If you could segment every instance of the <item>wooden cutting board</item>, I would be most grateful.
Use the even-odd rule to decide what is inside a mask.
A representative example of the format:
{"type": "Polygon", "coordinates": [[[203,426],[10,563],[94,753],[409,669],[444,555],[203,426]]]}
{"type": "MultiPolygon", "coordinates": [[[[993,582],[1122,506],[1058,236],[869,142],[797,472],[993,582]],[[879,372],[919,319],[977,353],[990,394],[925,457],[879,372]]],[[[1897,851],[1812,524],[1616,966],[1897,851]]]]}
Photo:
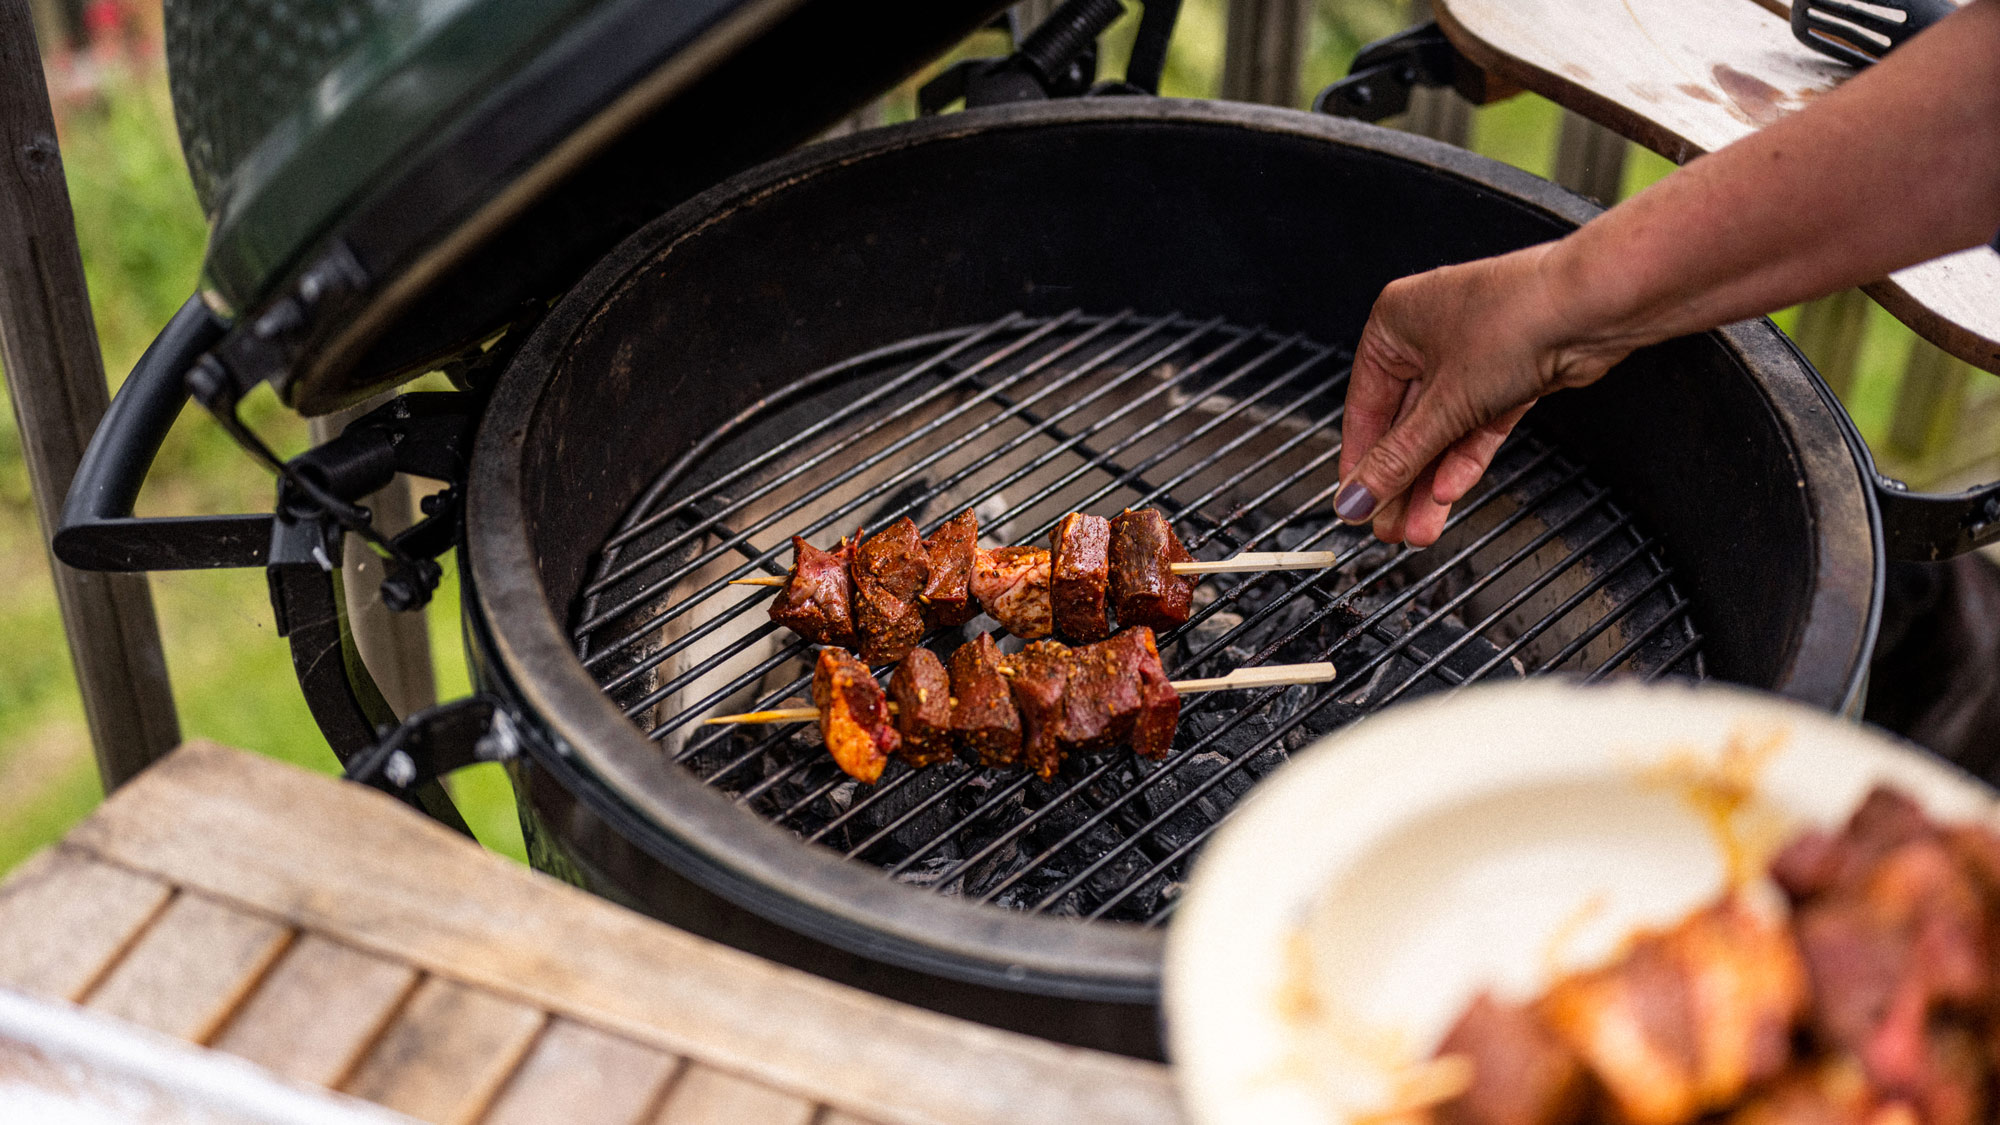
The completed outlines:
{"type": "MultiPolygon", "coordinates": [[[[1783,0],[1435,0],[1439,23],[1460,53],[1502,81],[1537,92],[1679,163],[1734,141],[1808,104],[1855,72],[1807,48],[1792,37],[1783,0]]],[[[1867,292],[1917,333],[1974,366],[2000,374],[2000,253],[1981,247],[1912,267],[1866,287],[1867,292]]]]}

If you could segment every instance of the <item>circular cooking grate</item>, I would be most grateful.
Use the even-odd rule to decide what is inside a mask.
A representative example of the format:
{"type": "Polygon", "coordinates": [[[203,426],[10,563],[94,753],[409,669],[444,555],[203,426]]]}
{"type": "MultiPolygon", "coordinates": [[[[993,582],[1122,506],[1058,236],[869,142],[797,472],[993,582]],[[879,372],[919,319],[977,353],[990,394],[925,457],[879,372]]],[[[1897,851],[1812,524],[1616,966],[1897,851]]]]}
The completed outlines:
{"type": "MultiPolygon", "coordinates": [[[[1657,545],[1580,465],[1523,429],[1504,447],[1482,485],[1455,510],[1443,540],[1427,551],[1384,545],[1332,517],[1348,353],[1302,337],[1187,318],[1070,314],[1046,319],[1020,316],[904,341],[801,378],[742,413],[657,477],[599,552],[572,631],[578,655],[610,696],[678,763],[753,812],[907,883],[1031,912],[1156,924],[1172,913],[1189,858],[1254,782],[1324,734],[1398,700],[1487,680],[1562,671],[1584,677],[1704,675],[1699,637],[1657,545]],[[815,725],[704,728],[705,716],[808,701],[812,647],[767,620],[768,588],[728,585],[730,578],[787,572],[793,533],[820,544],[909,515],[925,530],[972,506],[987,546],[1042,541],[1063,513],[1159,506],[1198,558],[1220,558],[1245,550],[1337,550],[1340,563],[1324,571],[1212,576],[1198,588],[1193,619],[1159,644],[1174,677],[1215,676],[1244,665],[1333,660],[1341,673],[1331,684],[1190,696],[1171,756],[1156,764],[1122,751],[1072,757],[1053,781],[954,762],[915,771],[895,762],[874,787],[846,778],[821,747],[815,725]]],[[[929,639],[944,656],[989,618],[929,639]]]]}

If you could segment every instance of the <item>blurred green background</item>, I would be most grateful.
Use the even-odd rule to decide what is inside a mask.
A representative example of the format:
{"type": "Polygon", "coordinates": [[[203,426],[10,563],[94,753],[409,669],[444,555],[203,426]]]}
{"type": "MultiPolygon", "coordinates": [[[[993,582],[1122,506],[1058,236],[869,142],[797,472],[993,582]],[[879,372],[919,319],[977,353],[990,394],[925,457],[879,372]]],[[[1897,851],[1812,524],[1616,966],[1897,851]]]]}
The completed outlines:
{"type": "MultiPolygon", "coordinates": [[[[68,178],[105,364],[114,387],[195,284],[206,230],[182,164],[158,48],[159,9],[131,3],[115,32],[76,52],[46,52],[68,178]]],[[[0,587],[0,872],[65,831],[101,798],[11,415],[0,421],[0,570],[17,577],[0,587]]],[[[297,692],[284,642],[275,635],[263,575],[253,570],[157,574],[152,581],[185,736],[212,738],[330,773],[337,767],[297,692]]],[[[272,483],[212,425],[190,415],[168,440],[141,505],[141,515],[268,509],[272,483]]],[[[1406,23],[1406,0],[1319,0],[1299,99],[1344,73],[1357,47],[1406,23]]],[[[1536,96],[1524,95],[1475,112],[1471,147],[1539,175],[1550,174],[1561,110],[1536,96]]],[[[1214,96],[1220,87],[1226,15],[1222,0],[1188,0],[1162,91],[1173,96],[1214,96]]],[[[1887,431],[1911,336],[1876,309],[1849,403],[1872,443],[1887,431]]],[[[484,843],[519,859],[522,849],[504,776],[490,765],[454,778],[460,803],[484,843]]],[[[440,699],[468,690],[458,635],[456,583],[450,576],[428,614],[440,699]]],[[[306,428],[265,393],[248,407],[252,425],[286,453],[305,448],[306,428]]],[[[1671,170],[1662,158],[1634,150],[1625,171],[1628,194],[1671,170]]],[[[1120,72],[1135,20],[1129,17],[1106,36],[1106,72],[1120,72]]],[[[916,80],[887,98],[882,116],[894,121],[912,115],[916,80]]]]}

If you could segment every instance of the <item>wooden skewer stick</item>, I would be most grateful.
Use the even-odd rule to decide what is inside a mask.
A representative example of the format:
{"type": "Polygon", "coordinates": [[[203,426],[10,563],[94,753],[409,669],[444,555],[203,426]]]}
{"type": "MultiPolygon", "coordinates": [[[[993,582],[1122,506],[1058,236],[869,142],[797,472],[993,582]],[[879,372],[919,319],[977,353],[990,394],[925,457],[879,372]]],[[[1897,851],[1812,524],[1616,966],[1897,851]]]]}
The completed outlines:
{"type": "MultiPolygon", "coordinates": [[[[1226,559],[1170,564],[1174,574],[1197,574],[1306,570],[1316,570],[1333,566],[1337,561],[1337,553],[1330,551],[1282,551],[1278,552],[1245,552],[1226,559]]],[[[731,579],[729,584],[753,586],[783,586],[788,579],[774,575],[731,579]]]]}
{"type": "MultiPolygon", "coordinates": [[[[1287,685],[1331,682],[1338,676],[1334,664],[1322,662],[1245,668],[1239,669],[1223,677],[1176,681],[1171,685],[1181,694],[1287,685]]],[[[703,725],[780,723],[817,720],[820,714],[815,707],[792,707],[714,717],[704,720],[703,725]]],[[[894,713],[896,705],[890,702],[889,710],[894,713]]]]}

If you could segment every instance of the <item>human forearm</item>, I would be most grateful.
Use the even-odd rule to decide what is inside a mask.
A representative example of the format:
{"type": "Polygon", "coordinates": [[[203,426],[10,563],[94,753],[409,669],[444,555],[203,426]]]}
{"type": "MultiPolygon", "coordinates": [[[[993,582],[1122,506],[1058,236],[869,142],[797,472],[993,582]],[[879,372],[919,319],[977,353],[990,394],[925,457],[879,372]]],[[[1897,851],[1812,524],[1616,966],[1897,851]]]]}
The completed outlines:
{"type": "Polygon", "coordinates": [[[1551,248],[1541,265],[1562,315],[1603,346],[1623,349],[1751,316],[1880,278],[1893,270],[1985,242],[2000,228],[2000,0],[1980,0],[1801,112],[1690,165],[1551,248]]]}

